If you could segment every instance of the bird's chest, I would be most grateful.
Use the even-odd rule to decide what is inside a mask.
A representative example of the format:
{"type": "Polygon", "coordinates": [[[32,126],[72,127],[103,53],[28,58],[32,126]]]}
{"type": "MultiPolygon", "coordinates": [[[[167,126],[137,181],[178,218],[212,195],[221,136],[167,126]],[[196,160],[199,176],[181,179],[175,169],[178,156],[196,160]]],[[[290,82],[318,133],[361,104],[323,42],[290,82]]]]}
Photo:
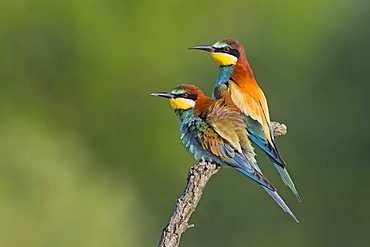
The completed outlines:
{"type": "Polygon", "coordinates": [[[210,127],[205,121],[198,117],[193,117],[191,118],[181,122],[181,131],[183,135],[187,135],[195,141],[199,142],[202,136],[203,135],[210,132],[210,127]]]}
{"type": "Polygon", "coordinates": [[[192,116],[180,116],[180,121],[181,141],[185,147],[195,159],[200,160],[214,161],[214,157],[208,151],[203,148],[202,141],[202,136],[211,134],[214,132],[206,122],[202,119],[197,116],[192,116]]]}

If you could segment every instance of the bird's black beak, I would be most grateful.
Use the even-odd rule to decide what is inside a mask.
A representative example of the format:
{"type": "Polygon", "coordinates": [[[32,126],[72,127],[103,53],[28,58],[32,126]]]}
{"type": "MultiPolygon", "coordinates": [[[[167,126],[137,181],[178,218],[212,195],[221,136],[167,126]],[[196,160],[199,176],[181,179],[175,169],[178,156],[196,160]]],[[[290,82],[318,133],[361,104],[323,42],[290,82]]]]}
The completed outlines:
{"type": "Polygon", "coordinates": [[[196,46],[188,48],[189,49],[195,49],[202,50],[210,52],[215,52],[215,48],[211,45],[199,45],[201,46],[196,46]]]}
{"type": "Polygon", "coordinates": [[[171,99],[175,97],[174,96],[172,93],[168,92],[159,92],[157,93],[153,93],[149,95],[152,96],[158,96],[167,98],[171,99]]]}

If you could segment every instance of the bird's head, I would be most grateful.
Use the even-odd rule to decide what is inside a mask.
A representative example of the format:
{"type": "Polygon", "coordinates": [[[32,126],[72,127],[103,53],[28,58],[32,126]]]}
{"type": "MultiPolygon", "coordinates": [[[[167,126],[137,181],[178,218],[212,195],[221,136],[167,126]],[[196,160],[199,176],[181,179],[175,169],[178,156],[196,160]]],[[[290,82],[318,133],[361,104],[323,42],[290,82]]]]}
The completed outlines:
{"type": "Polygon", "coordinates": [[[187,110],[193,108],[195,108],[196,104],[196,101],[200,98],[204,96],[204,95],[200,89],[192,85],[181,85],[177,87],[173,90],[174,91],[168,92],[153,93],[149,95],[152,96],[158,96],[162,97],[167,98],[170,100],[170,105],[176,110],[187,110]]]}
{"type": "Polygon", "coordinates": [[[202,50],[210,52],[213,58],[218,64],[220,66],[224,66],[235,65],[241,55],[245,55],[244,49],[242,45],[237,41],[233,39],[226,39],[219,41],[212,45],[203,45],[191,47],[188,49],[195,49],[202,50]]]}

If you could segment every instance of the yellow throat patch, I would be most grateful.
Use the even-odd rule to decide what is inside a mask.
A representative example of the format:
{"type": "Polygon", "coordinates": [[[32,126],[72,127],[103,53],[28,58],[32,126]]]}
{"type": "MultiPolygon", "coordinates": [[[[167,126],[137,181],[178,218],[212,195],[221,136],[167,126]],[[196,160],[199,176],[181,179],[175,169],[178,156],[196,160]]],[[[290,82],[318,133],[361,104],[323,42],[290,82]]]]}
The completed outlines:
{"type": "Polygon", "coordinates": [[[235,56],[227,54],[221,53],[211,52],[211,55],[215,61],[216,61],[219,66],[222,66],[235,65],[238,59],[235,56]]]}
{"type": "Polygon", "coordinates": [[[172,109],[179,110],[186,110],[192,108],[194,108],[195,104],[195,101],[189,99],[181,98],[176,98],[174,99],[170,99],[170,105],[174,108],[172,109]]]}

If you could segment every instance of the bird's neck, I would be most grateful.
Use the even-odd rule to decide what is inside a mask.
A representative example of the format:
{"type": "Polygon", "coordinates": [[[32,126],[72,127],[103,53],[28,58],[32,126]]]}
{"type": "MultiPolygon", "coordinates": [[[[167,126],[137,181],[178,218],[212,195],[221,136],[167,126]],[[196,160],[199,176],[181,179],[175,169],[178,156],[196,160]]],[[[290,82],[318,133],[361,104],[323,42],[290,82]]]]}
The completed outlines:
{"type": "Polygon", "coordinates": [[[227,82],[231,76],[231,74],[233,70],[235,67],[235,65],[231,64],[233,65],[221,66],[220,65],[218,72],[218,76],[216,84],[216,87],[221,84],[227,82]]]}
{"type": "Polygon", "coordinates": [[[212,96],[215,100],[216,98],[216,93],[217,87],[221,84],[223,84],[227,82],[230,78],[233,70],[235,66],[236,65],[231,64],[231,65],[224,66],[220,66],[218,72],[218,76],[214,90],[212,96]]]}
{"type": "Polygon", "coordinates": [[[231,77],[233,81],[237,83],[239,87],[244,87],[248,88],[253,87],[258,87],[258,85],[256,81],[252,70],[245,56],[241,55],[236,64],[235,65],[221,66],[219,67],[219,71],[217,80],[212,96],[215,100],[217,97],[217,91],[220,84],[226,84],[231,77]]]}
{"type": "Polygon", "coordinates": [[[246,58],[247,57],[240,57],[237,62],[234,69],[232,70],[231,74],[231,78],[236,81],[238,82],[245,83],[247,82],[252,83],[256,83],[253,72],[246,58]]]}
{"type": "Polygon", "coordinates": [[[186,122],[190,121],[195,117],[194,112],[194,108],[191,108],[186,110],[178,109],[180,110],[175,110],[175,113],[178,117],[181,125],[182,124],[186,122]]]}

